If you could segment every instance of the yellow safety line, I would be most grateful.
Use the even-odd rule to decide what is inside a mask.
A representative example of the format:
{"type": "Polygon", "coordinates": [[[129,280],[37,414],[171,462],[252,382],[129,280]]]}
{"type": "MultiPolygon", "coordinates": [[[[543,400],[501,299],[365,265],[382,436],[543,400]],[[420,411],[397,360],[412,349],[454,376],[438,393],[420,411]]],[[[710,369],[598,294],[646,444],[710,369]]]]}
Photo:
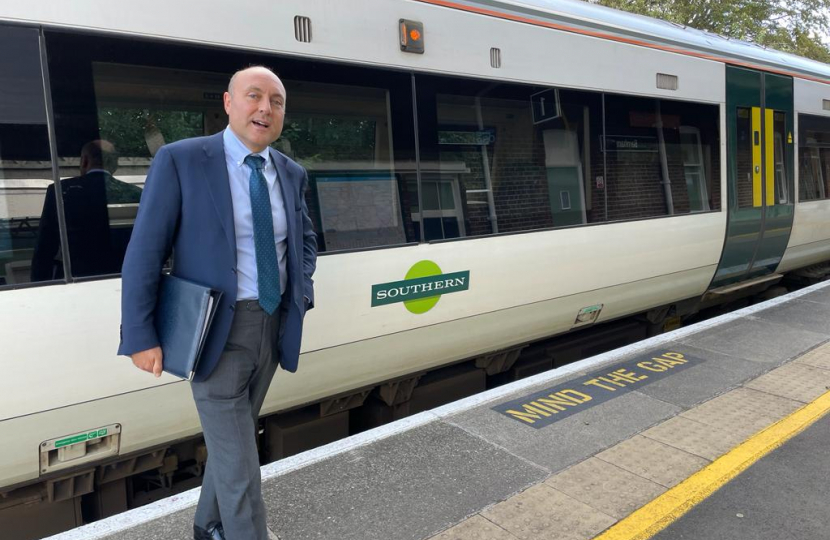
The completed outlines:
{"type": "Polygon", "coordinates": [[[721,487],[760,459],[811,425],[830,411],[830,391],[748,439],[701,470],[622,520],[598,536],[593,540],[647,540],[678,519],[721,487]]]}

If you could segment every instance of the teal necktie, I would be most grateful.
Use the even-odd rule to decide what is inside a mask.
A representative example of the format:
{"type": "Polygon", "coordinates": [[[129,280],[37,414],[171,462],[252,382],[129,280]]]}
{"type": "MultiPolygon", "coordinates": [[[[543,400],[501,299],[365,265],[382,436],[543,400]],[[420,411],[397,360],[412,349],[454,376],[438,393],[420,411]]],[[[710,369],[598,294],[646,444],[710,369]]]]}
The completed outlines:
{"type": "Polygon", "coordinates": [[[258,299],[260,305],[267,314],[272,315],[281,301],[279,268],[275,242],[271,204],[266,181],[262,171],[266,160],[260,156],[251,154],[245,158],[244,163],[250,167],[249,192],[251,201],[257,273],[258,299]]]}

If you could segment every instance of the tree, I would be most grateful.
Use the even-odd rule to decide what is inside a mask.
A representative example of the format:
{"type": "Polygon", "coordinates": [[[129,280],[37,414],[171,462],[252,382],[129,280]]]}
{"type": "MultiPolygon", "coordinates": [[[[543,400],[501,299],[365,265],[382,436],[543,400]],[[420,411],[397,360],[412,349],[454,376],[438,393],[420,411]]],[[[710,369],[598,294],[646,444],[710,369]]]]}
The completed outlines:
{"type": "Polygon", "coordinates": [[[589,2],[621,10],[649,16],[687,26],[754,43],[781,51],[795,54],[830,64],[830,50],[820,37],[830,35],[830,0],[792,0],[788,2],[783,0],[588,0],[589,2]]]}

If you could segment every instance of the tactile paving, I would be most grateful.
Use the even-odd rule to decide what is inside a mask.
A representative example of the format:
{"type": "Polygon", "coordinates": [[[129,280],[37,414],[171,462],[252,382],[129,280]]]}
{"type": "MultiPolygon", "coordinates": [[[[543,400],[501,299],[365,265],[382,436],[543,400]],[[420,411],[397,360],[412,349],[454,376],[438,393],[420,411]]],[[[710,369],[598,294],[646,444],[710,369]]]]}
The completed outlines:
{"type": "Polygon", "coordinates": [[[642,433],[646,437],[712,461],[730,450],[745,440],[743,436],[724,428],[705,424],[679,416],[660,424],[642,433]]]}
{"type": "Polygon", "coordinates": [[[782,397],[807,403],[827,392],[830,387],[830,371],[804,364],[790,363],[780,367],[749,382],[744,386],[757,390],[782,397]]]}
{"type": "Polygon", "coordinates": [[[805,364],[824,369],[830,369],[830,344],[825,344],[811,351],[795,360],[794,362],[805,364]]]}
{"type": "Polygon", "coordinates": [[[486,519],[476,514],[470,518],[430,539],[431,540],[517,540],[517,537],[513,535],[486,519]]]}
{"type": "Polygon", "coordinates": [[[600,453],[596,457],[644,478],[668,488],[672,487],[680,482],[710,462],[702,458],[643,436],[637,435],[610,448],[600,453]]]}
{"type": "Polygon", "coordinates": [[[680,416],[729,431],[745,439],[801,407],[802,403],[748,388],[742,387],[717,397],[694,408],[683,412],[680,416]]]}
{"type": "Polygon", "coordinates": [[[658,484],[629,472],[607,462],[596,458],[590,458],[546,480],[546,484],[608,515],[621,519],[664,492],[666,488],[658,484]]]}
{"type": "Polygon", "coordinates": [[[595,509],[544,484],[530,488],[482,512],[483,516],[506,530],[521,540],[589,540],[616,522],[614,518],[595,509]]]}

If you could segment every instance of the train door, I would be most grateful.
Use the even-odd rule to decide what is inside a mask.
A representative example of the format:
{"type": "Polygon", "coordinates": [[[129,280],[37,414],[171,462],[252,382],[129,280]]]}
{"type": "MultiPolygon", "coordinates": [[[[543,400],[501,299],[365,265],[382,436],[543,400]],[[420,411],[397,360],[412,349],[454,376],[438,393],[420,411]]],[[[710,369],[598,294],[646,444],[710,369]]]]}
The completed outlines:
{"type": "Polygon", "coordinates": [[[784,254],[792,226],[794,206],[793,201],[793,84],[791,78],[727,65],[727,97],[728,217],[727,236],[721,260],[711,287],[715,288],[773,273],[784,254]]]}

